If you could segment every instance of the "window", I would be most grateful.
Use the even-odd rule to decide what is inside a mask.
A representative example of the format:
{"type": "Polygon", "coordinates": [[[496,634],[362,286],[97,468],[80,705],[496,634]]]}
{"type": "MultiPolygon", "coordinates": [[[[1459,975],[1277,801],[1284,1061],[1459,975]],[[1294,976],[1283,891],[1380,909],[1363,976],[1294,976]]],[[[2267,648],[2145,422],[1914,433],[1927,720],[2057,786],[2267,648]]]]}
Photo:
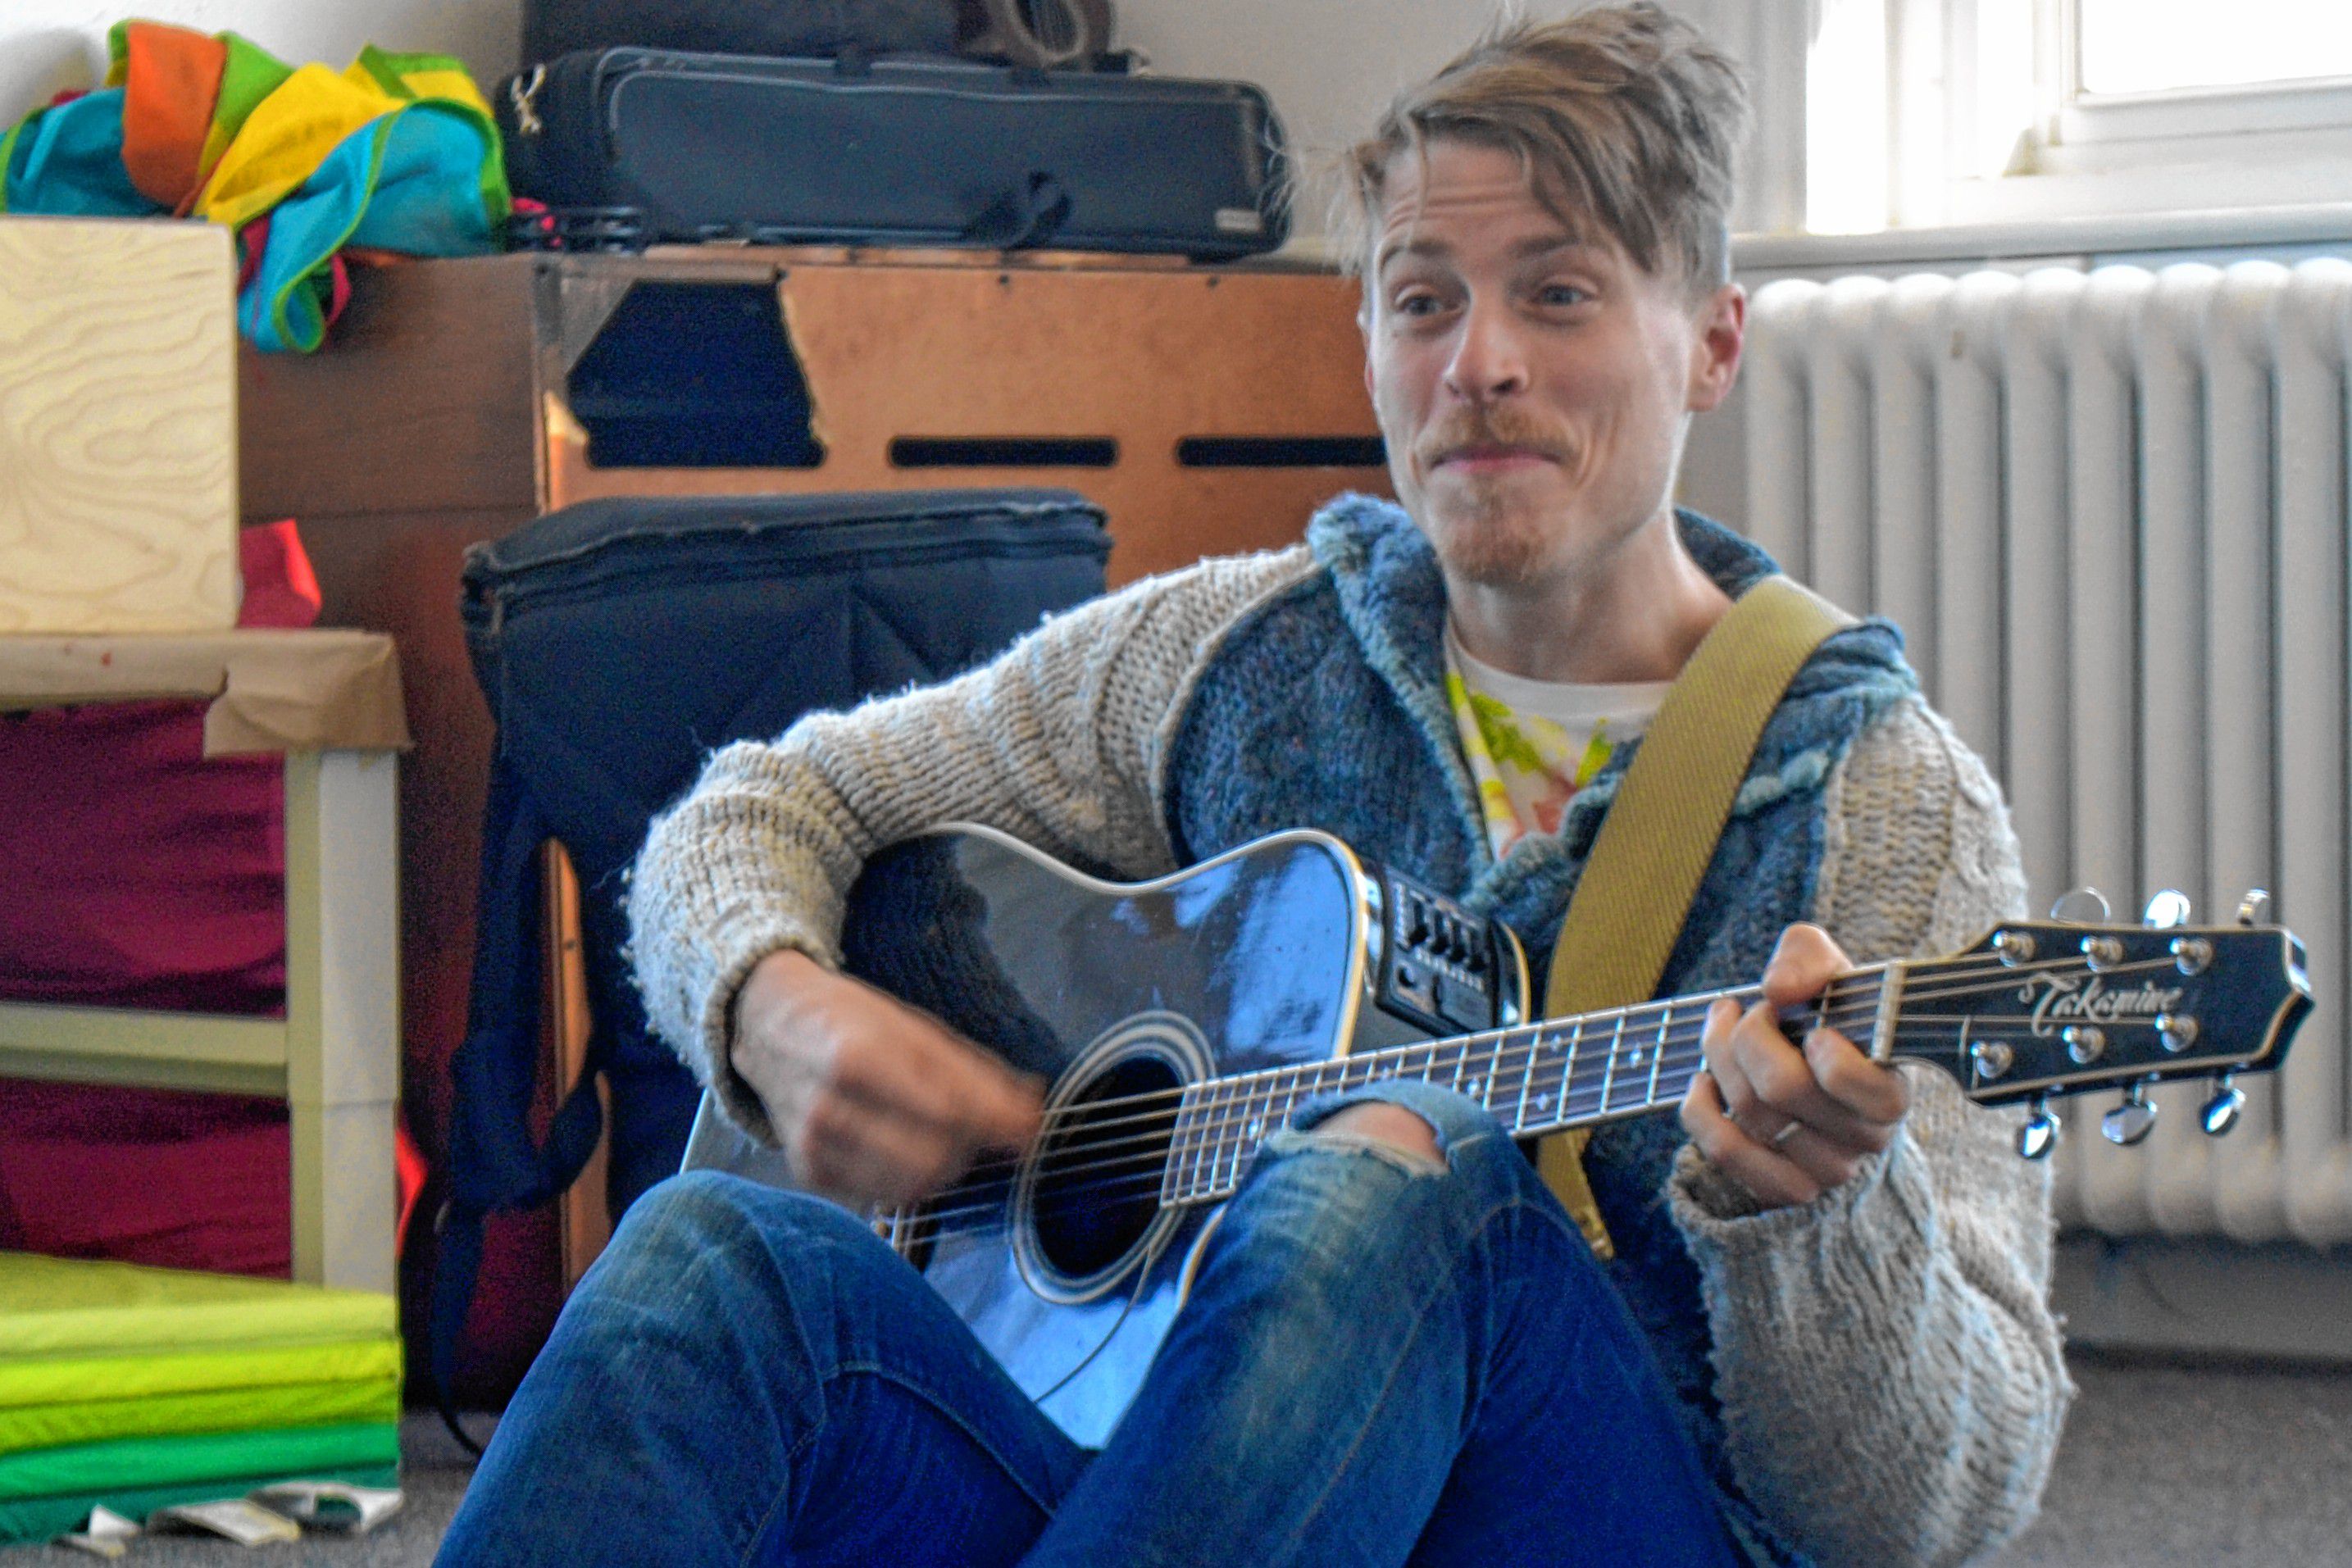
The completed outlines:
{"type": "Polygon", "coordinates": [[[2250,88],[2318,78],[2352,77],[2352,12],[2321,0],[2234,0],[2224,15],[2202,0],[2077,0],[2075,23],[2078,90],[2092,97],[2250,88]]]}
{"type": "Polygon", "coordinates": [[[2352,199],[2352,9],[2333,0],[1817,0],[1807,68],[1807,225],[1819,233],[2054,215],[2326,203],[2352,199]]]}

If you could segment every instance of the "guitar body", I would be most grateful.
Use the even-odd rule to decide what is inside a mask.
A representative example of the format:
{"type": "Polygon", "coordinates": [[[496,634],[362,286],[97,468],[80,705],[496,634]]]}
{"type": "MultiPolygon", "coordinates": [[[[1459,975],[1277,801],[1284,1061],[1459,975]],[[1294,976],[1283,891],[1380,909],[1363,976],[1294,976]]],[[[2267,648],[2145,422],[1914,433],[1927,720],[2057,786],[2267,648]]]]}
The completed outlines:
{"type": "MultiPolygon", "coordinates": [[[[925,835],[877,856],[854,891],[846,928],[845,967],[1050,1083],[1049,1107],[1076,1127],[1088,1101],[1135,1096],[1234,1073],[1329,1060],[1362,1039],[1386,1045],[1428,1033],[1378,1009],[1370,947],[1378,933],[1380,883],[1339,840],[1314,831],[1278,834],[1156,883],[1118,885],[1086,878],[1000,834],[970,828],[925,835]]],[[[1181,1302],[1186,1263],[1212,1210],[1160,1207],[1166,1121],[1144,1124],[1116,1181],[1055,1180],[1051,1142],[1021,1176],[952,1204],[955,1212],[882,1227],[1016,1381],[1076,1441],[1097,1446],[1130,1400],[1181,1302]]],[[[706,1105],[686,1162],[782,1181],[782,1161],[734,1132],[706,1105]]]]}

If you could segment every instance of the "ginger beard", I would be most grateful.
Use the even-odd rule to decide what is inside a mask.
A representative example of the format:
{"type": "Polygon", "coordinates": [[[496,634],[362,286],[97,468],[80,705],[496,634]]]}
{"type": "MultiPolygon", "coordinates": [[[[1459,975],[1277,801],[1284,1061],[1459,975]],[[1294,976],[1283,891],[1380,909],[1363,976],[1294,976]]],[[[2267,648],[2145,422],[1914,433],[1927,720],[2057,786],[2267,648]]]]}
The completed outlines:
{"type": "Polygon", "coordinates": [[[1684,441],[1678,421],[1644,442],[1628,443],[1625,422],[1611,412],[1590,410],[1576,428],[1522,401],[1462,405],[1443,414],[1391,465],[1397,495],[1455,582],[1507,591],[1535,589],[1597,571],[1642,530],[1668,517],[1667,499],[1684,441]],[[1464,462],[1454,456],[1466,449],[1515,449],[1517,455],[1502,461],[1464,462]]]}
{"type": "Polygon", "coordinates": [[[1500,589],[1532,586],[1559,568],[1560,529],[1538,496],[1534,467],[1538,462],[1573,467],[1570,444],[1564,433],[1519,408],[1508,404],[1457,410],[1414,443],[1408,462],[1393,474],[1401,499],[1447,568],[1465,580],[1500,589]],[[1532,461],[1485,469],[1457,464],[1440,466],[1446,455],[1465,447],[1528,448],[1532,461]]]}

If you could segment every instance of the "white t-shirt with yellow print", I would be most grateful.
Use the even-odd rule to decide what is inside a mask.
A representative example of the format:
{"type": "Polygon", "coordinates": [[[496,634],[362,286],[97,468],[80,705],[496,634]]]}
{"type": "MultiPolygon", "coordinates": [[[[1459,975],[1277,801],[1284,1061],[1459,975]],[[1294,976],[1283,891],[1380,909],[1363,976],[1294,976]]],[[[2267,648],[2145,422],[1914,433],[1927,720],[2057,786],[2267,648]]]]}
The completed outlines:
{"type": "Polygon", "coordinates": [[[1449,623],[1445,638],[1447,690],[1470,770],[1477,788],[1492,847],[1499,860],[1525,835],[1556,833],[1574,795],[1606,765],[1617,746],[1640,736],[1654,717],[1671,683],[1585,684],[1538,681],[1500,671],[1470,656],[1461,648],[1449,623]]]}

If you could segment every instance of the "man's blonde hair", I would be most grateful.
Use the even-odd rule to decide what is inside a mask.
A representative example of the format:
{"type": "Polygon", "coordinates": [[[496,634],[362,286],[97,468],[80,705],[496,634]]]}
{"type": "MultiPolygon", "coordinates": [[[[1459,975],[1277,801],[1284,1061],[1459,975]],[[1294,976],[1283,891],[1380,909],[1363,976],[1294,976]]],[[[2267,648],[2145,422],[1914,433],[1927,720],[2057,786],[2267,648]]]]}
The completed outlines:
{"type": "Polygon", "coordinates": [[[1695,293],[1728,280],[1728,209],[1733,195],[1735,154],[1748,125],[1748,95],[1737,67],[1692,26],[1645,2],[1596,8],[1547,25],[1506,19],[1427,81],[1397,95],[1372,134],[1347,152],[1336,228],[1348,266],[1363,268],[1385,204],[1389,174],[1399,154],[1423,155],[1431,141],[1457,141],[1514,152],[1527,168],[1535,194],[1574,232],[1597,225],[1644,270],[1657,276],[1672,267],[1695,293]]]}

